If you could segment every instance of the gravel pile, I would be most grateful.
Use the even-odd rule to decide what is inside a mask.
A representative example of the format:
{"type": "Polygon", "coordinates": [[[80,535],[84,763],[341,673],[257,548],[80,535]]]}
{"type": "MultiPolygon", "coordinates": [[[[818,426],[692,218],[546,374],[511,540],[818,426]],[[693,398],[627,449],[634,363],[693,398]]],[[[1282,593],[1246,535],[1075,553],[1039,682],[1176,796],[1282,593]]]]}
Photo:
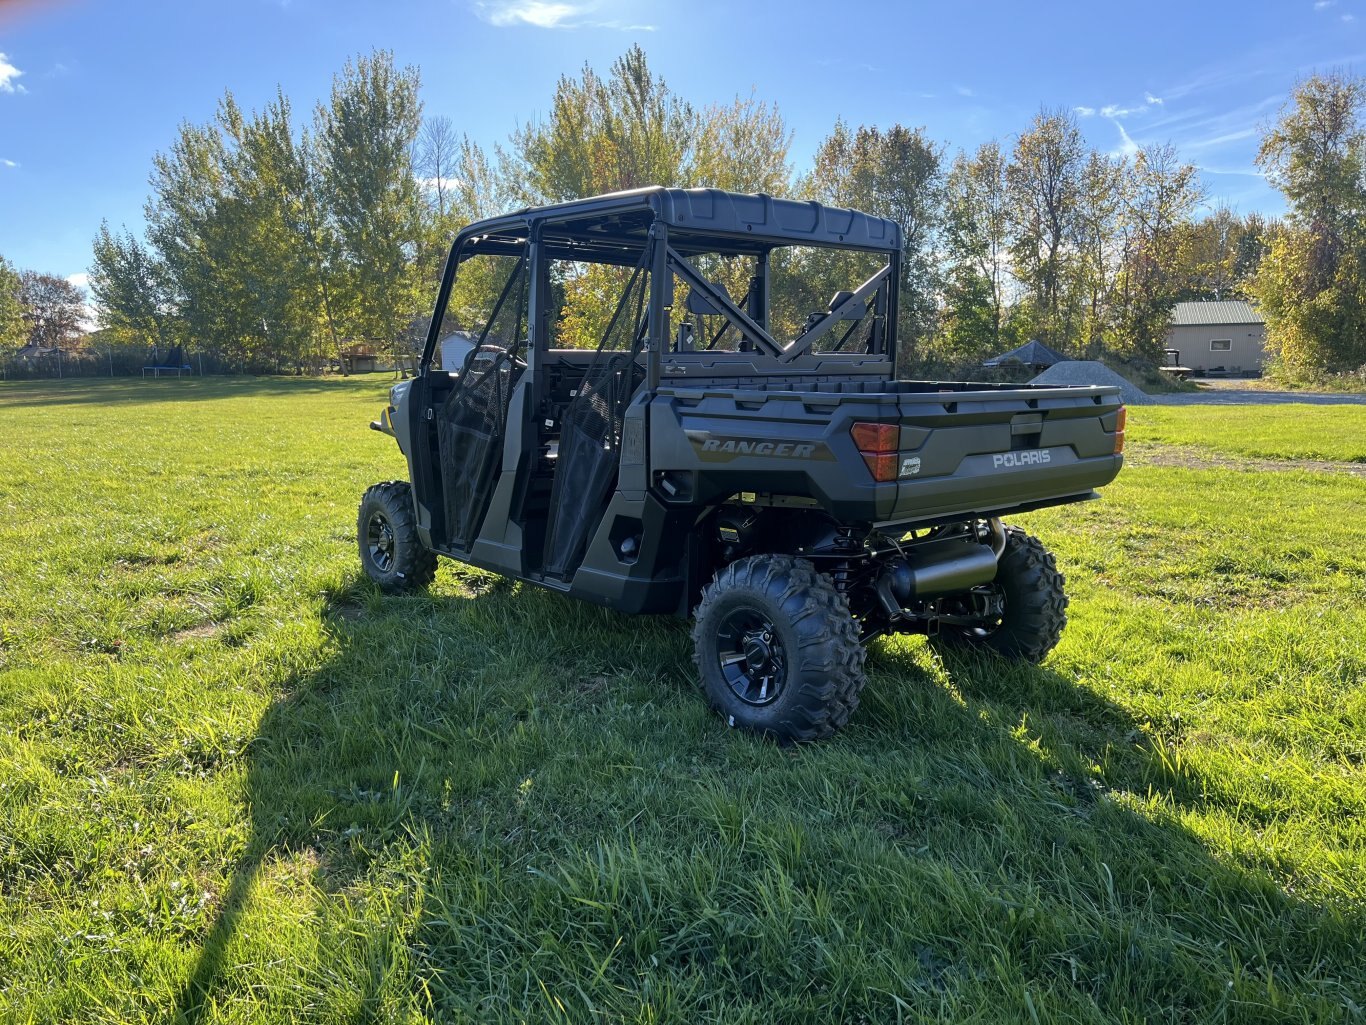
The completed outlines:
{"type": "Polygon", "coordinates": [[[1097,361],[1064,361],[1054,365],[1033,379],[1030,384],[1062,386],[1085,386],[1089,385],[1116,386],[1120,388],[1121,398],[1126,405],[1142,405],[1155,403],[1153,398],[1123,377],[1097,361]]]}

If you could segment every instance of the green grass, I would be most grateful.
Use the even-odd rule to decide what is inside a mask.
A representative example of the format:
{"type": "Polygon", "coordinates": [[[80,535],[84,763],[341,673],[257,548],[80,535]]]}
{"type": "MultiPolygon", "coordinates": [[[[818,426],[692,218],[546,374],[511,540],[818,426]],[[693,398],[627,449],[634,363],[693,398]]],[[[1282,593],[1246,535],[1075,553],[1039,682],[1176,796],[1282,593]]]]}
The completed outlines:
{"type": "Polygon", "coordinates": [[[1277,405],[1211,405],[1131,407],[1128,412],[1128,439],[1132,441],[1194,447],[1238,457],[1292,460],[1318,460],[1366,463],[1366,405],[1281,404],[1277,405]]]}
{"type": "MultiPolygon", "coordinates": [[[[790,751],[726,730],[697,694],[683,623],[624,617],[444,563],[430,595],[386,599],[360,579],[352,541],[355,501],[368,483],[404,472],[392,442],[367,430],[387,380],[339,382],[173,381],[0,385],[0,1021],[891,1022],[1360,1021],[1366,1001],[1366,687],[1366,519],[1361,478],[1342,473],[1131,466],[1098,502],[1020,518],[1056,551],[1072,592],[1071,624],[1057,653],[1040,669],[970,658],[944,662],[919,638],[875,644],[870,685],[852,726],[829,743],[790,751]]],[[[1145,445],[1209,446],[1260,457],[1364,458],[1359,409],[1133,410],[1133,438],[1145,445]]]]}

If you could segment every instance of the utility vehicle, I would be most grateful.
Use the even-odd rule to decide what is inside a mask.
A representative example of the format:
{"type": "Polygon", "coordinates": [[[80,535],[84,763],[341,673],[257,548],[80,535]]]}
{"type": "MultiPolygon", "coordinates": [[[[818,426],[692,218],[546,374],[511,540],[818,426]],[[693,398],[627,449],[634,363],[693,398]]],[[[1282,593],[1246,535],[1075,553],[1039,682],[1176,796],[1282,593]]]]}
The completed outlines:
{"type": "Polygon", "coordinates": [[[1089,499],[1121,469],[1125,413],[1115,387],[1045,387],[899,380],[894,372],[903,243],[897,223],[861,212],[759,195],[653,187],[512,213],[472,224],[454,238],[416,378],[395,385],[375,429],[395,437],[412,481],[376,484],[363,496],[358,519],[359,554],[366,573],[387,592],[426,586],[441,555],[628,613],[691,615],[697,668],[708,699],[729,724],[788,741],[823,739],[850,720],[865,682],[865,643],[884,633],[923,633],[945,645],[984,647],[1011,658],[1039,661],[1055,646],[1065,622],[1064,578],[1039,540],[1001,523],[1003,515],[1089,499]]]}

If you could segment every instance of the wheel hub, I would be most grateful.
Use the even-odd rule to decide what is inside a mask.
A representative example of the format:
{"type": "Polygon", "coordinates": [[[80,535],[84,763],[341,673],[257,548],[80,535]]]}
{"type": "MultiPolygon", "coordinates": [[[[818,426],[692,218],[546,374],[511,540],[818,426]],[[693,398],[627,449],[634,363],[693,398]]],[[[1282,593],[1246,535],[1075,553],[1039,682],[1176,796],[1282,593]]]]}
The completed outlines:
{"type": "Polygon", "coordinates": [[[722,618],[718,632],[717,656],[720,670],[728,685],[738,698],[751,705],[765,705],[776,699],[784,686],[786,675],[785,654],[772,622],[765,613],[753,607],[741,606],[732,610],[722,618]]]}
{"type": "Polygon", "coordinates": [[[392,526],[382,513],[376,511],[368,518],[366,530],[366,544],[371,561],[380,572],[387,572],[392,568],[394,561],[394,534],[392,526]]]}
{"type": "Polygon", "coordinates": [[[771,657],[771,651],[768,641],[772,638],[758,631],[745,635],[743,646],[747,666],[752,670],[761,670],[768,667],[771,657]]]}

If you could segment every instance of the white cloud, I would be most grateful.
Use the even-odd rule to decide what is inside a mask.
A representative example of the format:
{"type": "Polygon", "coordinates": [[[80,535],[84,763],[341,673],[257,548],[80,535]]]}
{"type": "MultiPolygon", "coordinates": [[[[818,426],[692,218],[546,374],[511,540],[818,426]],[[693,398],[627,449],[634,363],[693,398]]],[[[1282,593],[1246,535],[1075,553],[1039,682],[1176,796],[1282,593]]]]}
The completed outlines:
{"type": "Polygon", "coordinates": [[[1313,6],[1315,10],[1323,10],[1335,5],[1336,0],[1316,0],[1313,6]]]}
{"type": "Polygon", "coordinates": [[[496,27],[509,27],[519,25],[527,25],[543,28],[568,27],[565,22],[586,10],[585,6],[559,2],[546,2],[542,0],[487,0],[476,5],[476,9],[483,18],[496,27]]]}
{"type": "Polygon", "coordinates": [[[1231,142],[1241,141],[1258,135],[1256,127],[1248,127],[1206,138],[1187,141],[1182,144],[1183,150],[1194,151],[1219,147],[1231,142]]]}
{"type": "Polygon", "coordinates": [[[21,166],[18,162],[8,159],[0,158],[0,166],[11,169],[15,169],[21,166]]]}
{"type": "Polygon", "coordinates": [[[1114,119],[1144,114],[1148,111],[1150,104],[1145,104],[1133,107],[1122,107],[1116,104],[1108,104],[1102,107],[1099,112],[1102,117],[1114,119]]]}
{"type": "Polygon", "coordinates": [[[1135,106],[1125,107],[1114,103],[1106,104],[1098,108],[1088,105],[1077,105],[1072,108],[1075,114],[1081,118],[1088,118],[1099,114],[1100,117],[1112,120],[1147,114],[1155,108],[1161,107],[1164,103],[1163,99],[1149,92],[1144,92],[1144,103],[1135,106]]]}
{"type": "Polygon", "coordinates": [[[23,93],[27,92],[26,88],[15,80],[25,74],[12,64],[5,53],[0,52],[0,93],[23,93]]]}
{"type": "Polygon", "coordinates": [[[70,284],[82,289],[87,289],[89,282],[89,274],[85,272],[80,272],[74,274],[68,275],[66,279],[70,284]]]}
{"type": "Polygon", "coordinates": [[[1122,124],[1116,121],[1115,125],[1118,130],[1121,142],[1119,146],[1110,154],[1114,156],[1134,157],[1139,151],[1140,147],[1129,135],[1122,124]]]}
{"type": "Polygon", "coordinates": [[[957,94],[964,97],[972,97],[976,95],[974,90],[972,88],[962,85],[955,85],[954,89],[957,94]]]}
{"type": "Polygon", "coordinates": [[[455,190],[461,188],[464,184],[461,179],[441,176],[439,177],[424,177],[417,179],[418,183],[425,192],[434,193],[439,189],[448,190],[455,190]]]}
{"type": "Polygon", "coordinates": [[[546,29],[598,28],[625,31],[656,31],[657,25],[632,23],[617,19],[589,19],[585,17],[599,11],[603,0],[589,0],[585,2],[564,2],[560,0],[474,0],[472,8],[479,17],[495,27],[522,27],[527,26],[546,29]]]}
{"type": "Polygon", "coordinates": [[[1349,23],[1355,21],[1355,15],[1349,13],[1345,13],[1341,16],[1340,20],[1345,23],[1349,23]]]}

